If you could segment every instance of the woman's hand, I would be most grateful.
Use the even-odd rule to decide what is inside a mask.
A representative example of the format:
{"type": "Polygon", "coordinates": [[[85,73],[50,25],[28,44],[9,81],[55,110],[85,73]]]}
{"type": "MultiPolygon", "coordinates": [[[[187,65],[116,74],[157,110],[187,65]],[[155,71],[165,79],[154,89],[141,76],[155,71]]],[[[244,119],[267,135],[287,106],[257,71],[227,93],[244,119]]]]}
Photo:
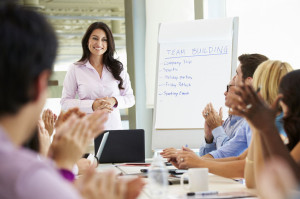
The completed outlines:
{"type": "Polygon", "coordinates": [[[74,114],[68,118],[68,120],[63,123],[56,129],[56,133],[52,143],[49,150],[49,157],[53,159],[57,164],[58,167],[70,170],[72,170],[74,164],[79,160],[87,146],[88,142],[92,137],[92,133],[89,127],[90,125],[86,118],[81,119],[77,118],[74,114]]]}
{"type": "Polygon", "coordinates": [[[176,158],[178,153],[180,150],[178,150],[174,148],[167,148],[163,150],[160,154],[163,158],[176,158]]]}
{"type": "Polygon", "coordinates": [[[47,130],[50,136],[52,136],[54,129],[54,127],[57,117],[50,109],[45,109],[47,110],[44,110],[42,115],[42,119],[45,125],[45,129],[47,130]]]}
{"type": "Polygon", "coordinates": [[[91,166],[92,168],[92,162],[89,160],[85,158],[80,158],[76,163],[78,167],[78,175],[83,175],[91,166]]]}
{"type": "Polygon", "coordinates": [[[164,151],[159,154],[164,158],[167,158],[167,161],[171,163],[174,166],[178,168],[177,157],[179,151],[181,151],[174,148],[167,148],[163,150],[164,151]]]}
{"type": "Polygon", "coordinates": [[[122,179],[122,175],[118,180],[122,182],[120,183],[126,183],[126,189],[125,198],[128,199],[133,199],[137,198],[140,194],[142,190],[146,183],[145,182],[143,179],[138,177],[133,179],[122,179]],[[123,182],[121,181],[126,180],[123,182]]]}
{"type": "Polygon", "coordinates": [[[89,169],[84,176],[80,178],[75,182],[75,186],[84,199],[96,199],[100,198],[111,199],[125,199],[127,188],[127,182],[117,181],[116,174],[112,171],[104,172],[100,173],[96,173],[94,169],[89,169]]]}
{"type": "Polygon", "coordinates": [[[57,120],[55,124],[56,129],[58,127],[64,122],[73,114],[77,116],[79,118],[83,118],[86,114],[80,111],[78,107],[75,107],[70,109],[65,112],[61,111],[60,115],[59,115],[57,120]]]}
{"type": "Polygon", "coordinates": [[[183,169],[194,168],[201,167],[201,165],[204,160],[203,160],[196,154],[192,151],[182,151],[178,153],[177,157],[178,167],[179,169],[183,169]]]}
{"type": "Polygon", "coordinates": [[[86,115],[88,122],[89,120],[89,127],[92,133],[92,137],[94,138],[103,133],[104,129],[104,124],[107,120],[108,119],[107,112],[104,110],[98,110],[94,112],[94,113],[87,116],[86,115]]]}
{"type": "Polygon", "coordinates": [[[293,193],[298,193],[296,192],[298,184],[297,180],[293,174],[293,172],[289,165],[283,160],[277,157],[269,159],[269,160],[265,165],[263,169],[260,172],[257,189],[260,195],[263,198],[281,199],[288,198],[297,198],[292,196],[293,193]]]}
{"type": "Polygon", "coordinates": [[[275,125],[274,123],[278,109],[279,101],[281,98],[280,94],[275,101],[272,106],[268,105],[262,98],[259,94],[256,93],[251,85],[242,85],[234,88],[234,94],[229,93],[227,97],[231,102],[231,113],[234,115],[238,115],[246,118],[250,125],[252,127],[261,131],[265,129],[269,129],[275,125]]]}
{"type": "Polygon", "coordinates": [[[106,97],[104,98],[97,98],[94,102],[92,106],[92,107],[94,111],[97,110],[107,110],[105,111],[110,112],[112,111],[114,106],[117,104],[117,100],[113,97],[106,97]]]}
{"type": "Polygon", "coordinates": [[[39,153],[44,156],[47,157],[47,156],[51,142],[50,140],[50,136],[47,130],[45,129],[43,121],[41,119],[39,120],[38,121],[38,125],[37,123],[38,128],[38,132],[39,148],[39,153]]]}
{"type": "MultiPolygon", "coordinates": [[[[104,124],[107,119],[107,114],[103,111],[97,111],[92,114],[81,118],[77,114],[73,113],[70,117],[69,115],[67,120],[63,122],[58,122],[60,123],[56,130],[56,133],[49,151],[49,157],[55,160],[59,167],[64,168],[71,170],[74,164],[79,160],[87,146],[88,142],[93,138],[103,132],[104,124]]],[[[61,113],[60,118],[64,118],[65,115],[61,113]]],[[[62,121],[64,119],[57,119],[62,121]]]]}

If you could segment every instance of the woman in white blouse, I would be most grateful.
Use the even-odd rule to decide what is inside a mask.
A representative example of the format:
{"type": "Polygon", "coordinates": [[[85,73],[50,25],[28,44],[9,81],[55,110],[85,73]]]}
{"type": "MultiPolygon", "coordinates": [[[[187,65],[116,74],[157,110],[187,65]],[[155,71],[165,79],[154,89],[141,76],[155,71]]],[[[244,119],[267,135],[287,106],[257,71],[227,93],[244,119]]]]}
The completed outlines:
{"type": "Polygon", "coordinates": [[[105,126],[106,130],[122,129],[120,113],[119,109],[127,108],[131,107],[135,104],[135,100],[128,73],[125,71],[122,63],[114,58],[115,49],[115,45],[111,30],[109,28],[105,23],[99,22],[95,22],[89,26],[82,40],[83,55],[79,61],[71,65],[67,73],[64,82],[61,103],[63,111],[75,107],[79,107],[80,110],[88,114],[100,109],[108,110],[109,116],[105,126]]]}

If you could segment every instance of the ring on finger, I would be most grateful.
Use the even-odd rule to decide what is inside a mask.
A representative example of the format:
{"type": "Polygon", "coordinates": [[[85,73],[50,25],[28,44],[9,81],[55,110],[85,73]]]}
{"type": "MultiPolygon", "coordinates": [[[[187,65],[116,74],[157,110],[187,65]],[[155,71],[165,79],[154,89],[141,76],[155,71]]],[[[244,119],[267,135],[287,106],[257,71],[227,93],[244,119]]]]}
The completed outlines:
{"type": "Polygon", "coordinates": [[[179,159],[181,160],[182,163],[184,160],[184,158],[179,159]]]}
{"type": "Polygon", "coordinates": [[[252,106],[252,104],[248,104],[247,106],[246,104],[246,109],[250,109],[252,106]]]}

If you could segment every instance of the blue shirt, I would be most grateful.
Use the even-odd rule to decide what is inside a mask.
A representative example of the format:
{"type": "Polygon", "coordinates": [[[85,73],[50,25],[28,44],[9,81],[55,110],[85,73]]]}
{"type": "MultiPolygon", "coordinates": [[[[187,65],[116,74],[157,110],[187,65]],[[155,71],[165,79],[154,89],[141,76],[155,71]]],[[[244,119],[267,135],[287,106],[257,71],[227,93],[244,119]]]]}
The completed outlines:
{"type": "Polygon", "coordinates": [[[275,120],[275,124],[277,128],[277,129],[281,135],[285,136],[286,138],[287,136],[284,129],[283,124],[283,119],[282,121],[283,115],[283,113],[281,113],[281,114],[277,116],[275,120]]]}
{"type": "MultiPolygon", "coordinates": [[[[250,146],[252,134],[250,127],[247,122],[244,119],[242,125],[239,129],[233,138],[222,146],[222,147],[217,150],[210,152],[210,156],[211,154],[215,159],[219,158],[223,158],[235,156],[239,156],[242,153],[250,146]]],[[[285,134],[282,121],[283,114],[282,113],[276,117],[275,123],[278,130],[280,134],[285,134]]]]}
{"type": "Polygon", "coordinates": [[[206,155],[206,154],[219,148],[222,146],[231,139],[232,139],[237,131],[241,126],[241,124],[244,120],[242,117],[233,115],[231,115],[224,121],[223,125],[216,128],[212,130],[212,133],[214,138],[212,143],[204,143],[204,145],[200,147],[199,154],[201,156],[206,155]]]}

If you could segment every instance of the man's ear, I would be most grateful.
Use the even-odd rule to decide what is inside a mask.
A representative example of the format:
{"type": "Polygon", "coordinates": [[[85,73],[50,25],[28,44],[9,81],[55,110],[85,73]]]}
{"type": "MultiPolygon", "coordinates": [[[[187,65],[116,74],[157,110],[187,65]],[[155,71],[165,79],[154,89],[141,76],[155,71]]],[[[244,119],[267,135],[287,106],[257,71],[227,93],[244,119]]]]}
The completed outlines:
{"type": "Polygon", "coordinates": [[[49,70],[46,70],[42,72],[38,77],[36,81],[36,87],[35,85],[36,89],[35,97],[34,99],[35,101],[39,99],[42,93],[43,93],[47,90],[49,77],[50,77],[51,73],[49,70]]]}
{"type": "Polygon", "coordinates": [[[253,79],[252,77],[247,77],[245,80],[245,84],[249,84],[252,85],[253,79]]]}

